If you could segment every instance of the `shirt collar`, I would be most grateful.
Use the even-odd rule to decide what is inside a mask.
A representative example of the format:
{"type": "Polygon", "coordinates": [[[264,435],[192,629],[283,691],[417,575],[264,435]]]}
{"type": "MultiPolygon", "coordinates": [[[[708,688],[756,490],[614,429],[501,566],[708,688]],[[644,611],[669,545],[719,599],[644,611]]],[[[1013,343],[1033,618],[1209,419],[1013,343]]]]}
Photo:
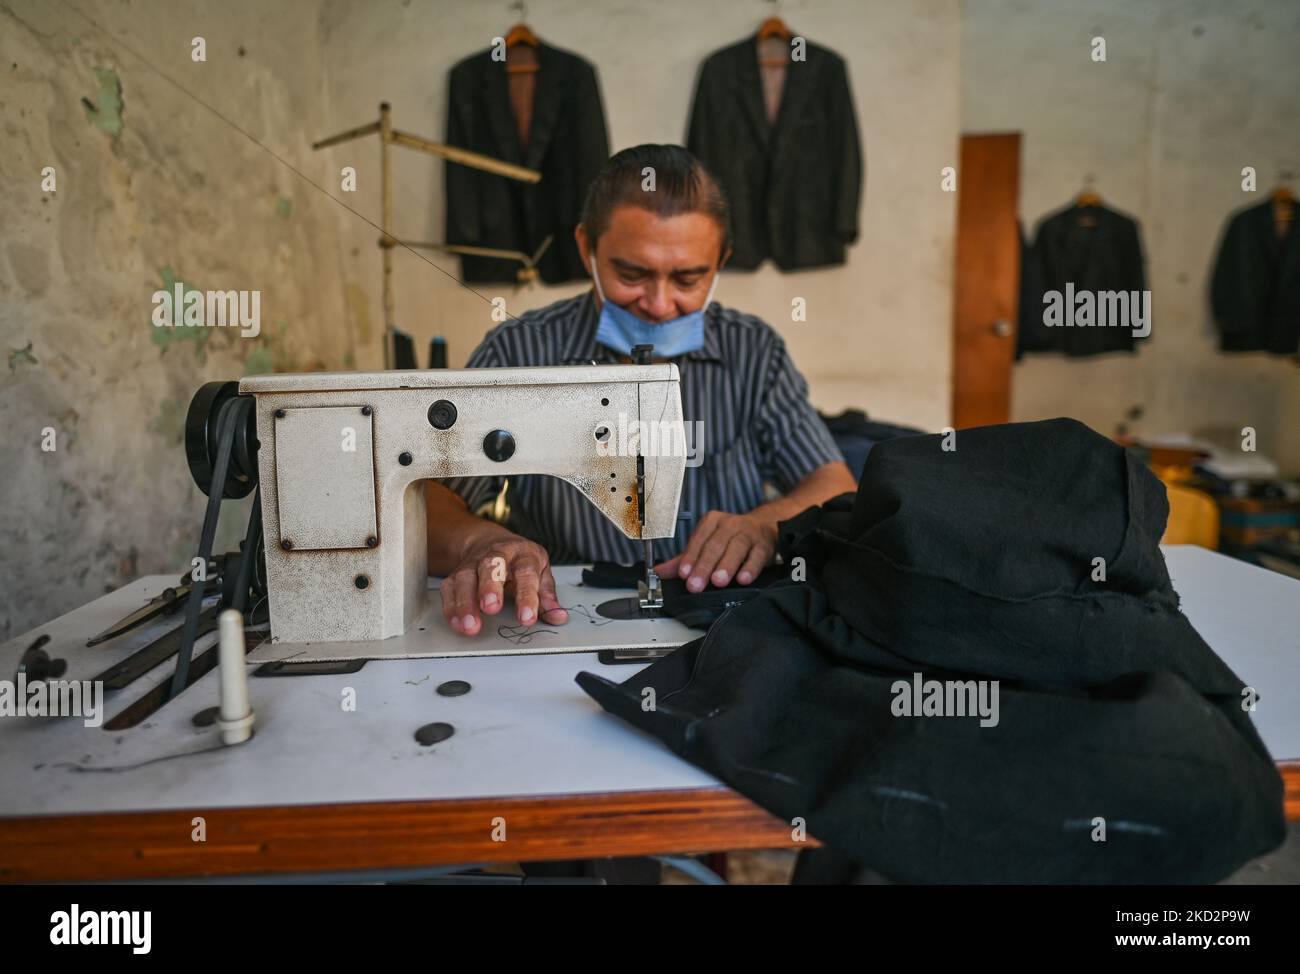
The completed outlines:
{"type": "MultiPolygon", "coordinates": [[[[619,358],[618,353],[596,342],[599,315],[594,288],[582,295],[571,337],[563,353],[563,364],[588,364],[592,362],[617,363],[619,358]]],[[[701,361],[724,362],[717,332],[717,323],[720,310],[717,301],[711,303],[704,316],[704,344],[702,348],[686,353],[682,358],[701,361]]]]}

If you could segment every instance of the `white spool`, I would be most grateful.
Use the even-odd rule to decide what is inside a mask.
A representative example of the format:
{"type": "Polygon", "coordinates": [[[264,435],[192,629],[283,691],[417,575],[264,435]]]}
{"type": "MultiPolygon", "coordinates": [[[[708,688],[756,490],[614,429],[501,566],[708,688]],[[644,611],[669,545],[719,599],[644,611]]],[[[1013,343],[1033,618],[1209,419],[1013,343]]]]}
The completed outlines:
{"type": "Polygon", "coordinates": [[[254,714],[249,704],[249,696],[242,613],[228,608],[219,615],[219,662],[221,693],[220,716],[217,722],[225,745],[233,745],[245,742],[253,735],[254,714]]]}

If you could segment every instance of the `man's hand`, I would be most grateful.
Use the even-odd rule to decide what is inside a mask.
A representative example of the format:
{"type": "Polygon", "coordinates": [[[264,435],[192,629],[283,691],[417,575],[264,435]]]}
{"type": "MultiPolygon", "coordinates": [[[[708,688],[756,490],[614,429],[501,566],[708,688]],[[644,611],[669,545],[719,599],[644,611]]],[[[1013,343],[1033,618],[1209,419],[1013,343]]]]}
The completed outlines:
{"type": "Polygon", "coordinates": [[[692,535],[686,549],[681,555],[655,566],[655,571],[663,577],[677,576],[687,580],[687,590],[693,593],[701,592],[711,583],[717,587],[727,586],[733,579],[744,585],[751,584],[774,554],[777,542],[777,521],[759,509],[743,515],[709,511],[700,521],[692,535]]]}
{"type": "Polygon", "coordinates": [[[513,586],[517,620],[520,625],[533,625],[541,617],[548,625],[567,623],[567,613],[559,604],[547,551],[541,546],[516,535],[502,532],[472,542],[466,549],[458,566],[441,583],[443,613],[452,629],[464,635],[476,635],[481,629],[481,615],[494,616],[505,606],[505,587],[513,586]]]}

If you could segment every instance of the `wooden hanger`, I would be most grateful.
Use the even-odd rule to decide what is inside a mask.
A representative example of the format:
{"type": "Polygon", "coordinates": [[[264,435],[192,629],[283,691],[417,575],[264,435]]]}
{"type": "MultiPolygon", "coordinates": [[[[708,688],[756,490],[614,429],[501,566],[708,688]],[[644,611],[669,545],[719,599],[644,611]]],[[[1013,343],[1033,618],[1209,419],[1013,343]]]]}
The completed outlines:
{"type": "Polygon", "coordinates": [[[540,46],[540,41],[532,30],[526,24],[521,22],[515,25],[510,29],[505,38],[505,44],[508,50],[522,43],[536,47],[540,46]]]}
{"type": "Polygon", "coordinates": [[[1271,196],[1273,203],[1273,214],[1276,234],[1280,237],[1286,237],[1294,220],[1294,214],[1296,198],[1290,187],[1280,183],[1272,192],[1271,196]]]}
{"type": "Polygon", "coordinates": [[[781,57],[762,57],[765,48],[772,49],[775,45],[763,43],[767,41],[775,41],[788,43],[793,36],[792,30],[778,17],[770,17],[763,22],[758,29],[756,40],[760,53],[759,63],[761,67],[786,67],[790,63],[788,51],[781,57]]]}
{"type": "Polygon", "coordinates": [[[1097,226],[1097,216],[1088,209],[1100,206],[1102,201],[1100,197],[1093,188],[1095,178],[1091,172],[1084,175],[1084,189],[1075,197],[1075,207],[1081,211],[1078,217],[1077,222],[1080,227],[1091,228],[1097,226]]]}
{"type": "Polygon", "coordinates": [[[526,24],[521,22],[513,26],[504,38],[507,51],[524,45],[523,56],[515,59],[506,59],[506,74],[526,74],[535,73],[540,70],[535,49],[540,47],[540,42],[536,35],[526,24]]]}
{"type": "Polygon", "coordinates": [[[1077,218],[1077,225],[1086,228],[1092,228],[1097,226],[1097,215],[1090,209],[1101,206],[1101,197],[1092,189],[1095,179],[1091,173],[1084,176],[1084,188],[1076,197],[1074,203],[1075,208],[1080,211],[1077,218]]]}

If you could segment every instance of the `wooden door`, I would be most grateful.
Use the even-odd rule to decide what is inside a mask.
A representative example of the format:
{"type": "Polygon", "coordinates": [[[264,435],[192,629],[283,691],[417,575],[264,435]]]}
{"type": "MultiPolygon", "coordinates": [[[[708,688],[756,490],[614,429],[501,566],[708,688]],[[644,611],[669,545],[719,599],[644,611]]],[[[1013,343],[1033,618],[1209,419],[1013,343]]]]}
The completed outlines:
{"type": "Polygon", "coordinates": [[[963,135],[957,185],[958,211],[955,288],[952,411],[954,428],[960,428],[1006,422],[1010,419],[1011,373],[1014,357],[1020,269],[1018,206],[1020,133],[963,135]]]}

